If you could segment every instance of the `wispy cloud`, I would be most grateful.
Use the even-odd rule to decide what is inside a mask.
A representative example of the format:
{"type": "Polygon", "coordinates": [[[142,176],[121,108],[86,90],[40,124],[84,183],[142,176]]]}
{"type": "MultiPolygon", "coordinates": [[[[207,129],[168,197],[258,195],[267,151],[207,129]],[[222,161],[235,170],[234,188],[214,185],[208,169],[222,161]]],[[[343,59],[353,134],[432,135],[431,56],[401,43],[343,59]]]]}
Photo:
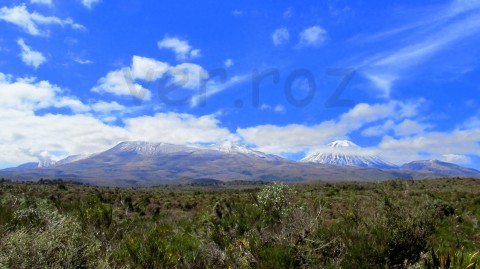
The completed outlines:
{"type": "Polygon", "coordinates": [[[53,6],[53,4],[52,0],[30,0],[30,3],[35,4],[40,4],[49,6],[53,6]]]}
{"type": "Polygon", "coordinates": [[[21,50],[20,56],[22,60],[26,65],[34,67],[36,69],[42,64],[48,60],[43,56],[43,54],[30,48],[28,45],[26,45],[23,39],[18,39],[16,43],[20,46],[21,50]]]}
{"type": "Polygon", "coordinates": [[[90,59],[74,58],[73,61],[79,64],[85,65],[89,64],[93,64],[93,61],[89,60],[90,59]]]}
{"type": "Polygon", "coordinates": [[[45,16],[35,12],[30,13],[27,9],[25,4],[20,5],[12,7],[13,8],[3,7],[0,10],[0,20],[2,20],[16,25],[22,29],[27,33],[31,35],[48,35],[48,31],[44,29],[42,30],[40,26],[55,25],[65,26],[69,26],[77,30],[85,30],[86,28],[82,25],[76,23],[70,18],[65,19],[61,19],[57,17],[51,16],[45,16]]]}
{"type": "Polygon", "coordinates": [[[392,38],[398,40],[397,45],[375,53],[374,56],[367,57],[354,64],[361,68],[365,77],[369,79],[375,87],[381,91],[380,97],[388,98],[395,82],[403,78],[407,72],[425,63],[430,59],[438,55],[443,51],[453,47],[451,46],[468,38],[475,37],[480,33],[480,1],[467,1],[459,0],[437,9],[437,11],[427,15],[421,21],[409,22],[405,25],[394,28],[368,37],[364,37],[362,42],[370,42],[392,38]]]}
{"type": "Polygon", "coordinates": [[[233,87],[246,81],[252,77],[249,75],[237,75],[222,83],[223,82],[217,82],[213,80],[207,81],[206,84],[206,92],[192,97],[190,103],[192,107],[199,105],[202,100],[206,100],[217,94],[233,87]]]}
{"type": "Polygon", "coordinates": [[[81,0],[82,5],[89,9],[92,9],[92,7],[100,2],[102,0],[81,0]]]}
{"type": "Polygon", "coordinates": [[[200,50],[198,49],[194,49],[187,41],[179,39],[180,38],[170,37],[165,37],[165,38],[158,42],[158,47],[162,49],[169,49],[176,53],[176,58],[179,60],[184,60],[189,59],[196,58],[200,56],[200,50]]]}

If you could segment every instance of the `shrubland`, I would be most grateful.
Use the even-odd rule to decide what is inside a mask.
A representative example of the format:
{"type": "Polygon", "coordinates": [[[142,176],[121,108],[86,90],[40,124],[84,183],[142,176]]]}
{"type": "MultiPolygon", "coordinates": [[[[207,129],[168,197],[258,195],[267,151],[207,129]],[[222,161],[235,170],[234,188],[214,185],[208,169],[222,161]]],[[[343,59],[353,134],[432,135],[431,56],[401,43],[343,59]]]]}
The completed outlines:
{"type": "Polygon", "coordinates": [[[144,188],[121,188],[89,186],[58,181],[34,183],[19,183],[4,181],[0,182],[0,268],[460,268],[464,269],[478,267],[480,244],[480,180],[455,178],[424,181],[404,181],[285,184],[279,183],[249,185],[245,183],[208,186],[168,186],[144,188]]]}

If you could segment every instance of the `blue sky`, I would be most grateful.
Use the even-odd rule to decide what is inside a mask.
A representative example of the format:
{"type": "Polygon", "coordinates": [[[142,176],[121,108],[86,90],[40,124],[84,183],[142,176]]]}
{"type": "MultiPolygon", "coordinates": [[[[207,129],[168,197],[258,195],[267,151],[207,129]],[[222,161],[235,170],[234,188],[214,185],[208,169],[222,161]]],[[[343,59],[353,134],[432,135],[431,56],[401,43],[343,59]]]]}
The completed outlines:
{"type": "Polygon", "coordinates": [[[0,1],[0,153],[0,168],[30,161],[56,159],[69,155],[99,152],[126,140],[143,140],[157,142],[212,144],[226,140],[239,141],[259,150],[293,159],[301,158],[310,152],[321,150],[331,141],[348,138],[371,153],[397,164],[419,159],[439,159],[480,169],[479,59],[480,23],[480,0],[434,1],[291,1],[162,1],[50,0],[0,1]]]}

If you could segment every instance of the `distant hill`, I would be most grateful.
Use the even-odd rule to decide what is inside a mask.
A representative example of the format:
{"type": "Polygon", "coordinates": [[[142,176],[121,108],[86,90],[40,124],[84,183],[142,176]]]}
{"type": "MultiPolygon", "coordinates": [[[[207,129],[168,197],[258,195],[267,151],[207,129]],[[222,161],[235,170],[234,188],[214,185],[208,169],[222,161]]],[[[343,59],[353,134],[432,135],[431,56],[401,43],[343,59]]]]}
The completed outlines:
{"type": "Polygon", "coordinates": [[[475,177],[480,175],[480,171],[471,168],[467,168],[454,164],[437,160],[421,160],[419,161],[415,161],[405,164],[400,168],[403,170],[413,171],[428,172],[449,176],[475,176],[475,177]]]}

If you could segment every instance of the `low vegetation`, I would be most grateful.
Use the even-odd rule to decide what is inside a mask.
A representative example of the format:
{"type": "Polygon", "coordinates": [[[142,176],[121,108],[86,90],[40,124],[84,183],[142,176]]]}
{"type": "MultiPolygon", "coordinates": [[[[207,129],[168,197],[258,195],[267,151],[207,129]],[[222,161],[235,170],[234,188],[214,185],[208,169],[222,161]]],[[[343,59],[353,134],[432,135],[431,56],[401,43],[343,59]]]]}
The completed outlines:
{"type": "Polygon", "coordinates": [[[287,185],[279,183],[231,184],[169,186],[146,188],[116,188],[89,186],[47,180],[37,183],[0,182],[0,268],[436,268],[478,268],[480,244],[480,180],[459,178],[424,181],[389,181],[377,183],[320,183],[287,185]]]}

